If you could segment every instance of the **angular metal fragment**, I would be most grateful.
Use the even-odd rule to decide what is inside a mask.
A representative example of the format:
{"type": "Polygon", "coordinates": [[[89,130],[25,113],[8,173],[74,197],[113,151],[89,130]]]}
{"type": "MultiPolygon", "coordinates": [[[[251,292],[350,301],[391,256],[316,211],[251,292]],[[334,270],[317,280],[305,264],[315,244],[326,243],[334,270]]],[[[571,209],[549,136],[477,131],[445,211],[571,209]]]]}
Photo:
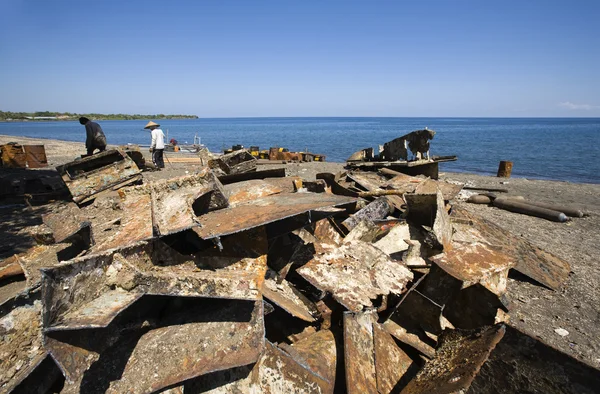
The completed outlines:
{"type": "Polygon", "coordinates": [[[219,176],[219,179],[223,185],[255,179],[276,178],[285,178],[285,168],[278,168],[276,169],[272,169],[250,172],[243,173],[239,174],[225,175],[219,176]]]}
{"type": "Polygon", "coordinates": [[[405,241],[411,239],[410,229],[408,223],[401,223],[391,228],[388,234],[387,234],[376,242],[373,244],[385,253],[397,259],[401,259],[401,253],[409,249],[409,244],[405,241]]]}
{"type": "Polygon", "coordinates": [[[153,237],[152,212],[152,200],[149,185],[143,185],[120,189],[119,194],[120,200],[118,206],[118,217],[113,221],[107,223],[105,217],[102,224],[94,223],[92,227],[94,231],[96,244],[91,250],[91,254],[115,248],[128,246],[153,237]]]}
{"type": "Polygon", "coordinates": [[[417,184],[417,186],[414,191],[414,193],[419,194],[435,194],[439,190],[442,194],[443,200],[448,201],[454,199],[462,189],[464,185],[459,185],[446,182],[438,180],[427,179],[417,184]]]}
{"type": "Polygon", "coordinates": [[[457,234],[470,234],[472,239],[481,240],[495,246],[500,247],[502,252],[516,261],[515,270],[531,278],[537,282],[553,290],[558,290],[564,286],[568,278],[571,268],[567,262],[533,245],[527,241],[514,235],[495,224],[473,213],[469,212],[464,207],[456,206],[453,210],[452,218],[460,219],[460,223],[455,221],[454,225],[457,229],[457,234]]]}
{"type": "Polygon", "coordinates": [[[330,386],[330,392],[333,392],[336,375],[336,366],[337,354],[335,337],[331,331],[327,330],[321,330],[315,333],[295,342],[290,346],[284,348],[290,355],[303,364],[308,365],[310,369],[329,382],[330,386]]]}
{"type": "Polygon", "coordinates": [[[504,335],[506,329],[502,324],[475,330],[447,330],[439,337],[439,346],[433,359],[426,363],[413,380],[402,390],[402,394],[431,393],[449,394],[467,390],[475,377],[488,358],[490,354],[504,335]]]}
{"type": "Polygon", "coordinates": [[[368,243],[358,241],[343,245],[337,249],[323,255],[318,255],[312,260],[296,271],[298,273],[313,285],[322,291],[330,292],[334,298],[349,310],[355,312],[359,312],[365,307],[373,307],[371,300],[390,293],[401,294],[405,289],[405,284],[413,279],[413,274],[400,262],[394,261],[374,246],[368,243]]]}
{"type": "Polygon", "coordinates": [[[314,229],[313,234],[317,240],[322,249],[331,249],[341,245],[343,239],[339,232],[335,228],[332,223],[330,219],[326,218],[327,219],[322,219],[314,223],[314,229]]]}
{"type": "Polygon", "coordinates": [[[82,238],[81,241],[89,247],[94,243],[90,228],[91,224],[89,222],[82,219],[81,210],[75,203],[68,203],[58,205],[53,207],[52,212],[42,215],[43,222],[52,230],[54,241],[58,243],[63,242],[71,242],[75,235],[79,233],[82,238]]]}
{"type": "Polygon", "coordinates": [[[373,325],[376,321],[376,314],[372,311],[367,311],[355,314],[345,311],[343,320],[344,328],[344,359],[346,375],[346,380],[347,392],[360,394],[367,393],[377,393],[377,387],[375,357],[375,351],[373,325]]]}
{"type": "Polygon", "coordinates": [[[141,180],[141,172],[135,163],[128,155],[121,151],[117,150],[109,150],[56,167],[70,191],[74,201],[79,204],[91,198],[99,192],[112,188],[117,188],[141,180]]]}
{"type": "Polygon", "coordinates": [[[209,167],[216,170],[220,170],[225,175],[232,175],[256,171],[257,159],[247,150],[242,149],[215,158],[209,161],[209,167]]]}
{"type": "Polygon", "coordinates": [[[41,245],[33,247],[26,252],[20,254],[14,257],[20,265],[25,275],[27,282],[27,290],[30,291],[40,286],[42,281],[42,274],[40,273],[40,269],[53,267],[59,265],[59,258],[58,253],[69,247],[69,244],[55,244],[51,245],[41,245]]]}
{"type": "Polygon", "coordinates": [[[246,300],[260,300],[266,265],[266,255],[256,258],[246,258],[224,257],[220,258],[206,257],[191,258],[180,254],[167,246],[158,239],[118,250],[76,259],[69,263],[52,269],[43,270],[44,325],[46,330],[59,330],[79,328],[104,327],[118,314],[143,294],[194,297],[224,298],[246,300]]]}
{"type": "Polygon", "coordinates": [[[465,288],[477,283],[480,283],[490,291],[499,296],[505,293],[508,279],[508,271],[517,264],[514,259],[502,253],[499,249],[483,243],[455,243],[454,249],[429,258],[446,272],[463,283],[461,288],[465,288]]]}
{"type": "Polygon", "coordinates": [[[356,200],[351,198],[321,193],[283,193],[265,197],[229,208],[211,212],[198,217],[198,222],[202,225],[194,230],[202,239],[210,239],[238,232],[305,213],[329,207],[344,207],[353,205],[356,200]]]}
{"type": "Polygon", "coordinates": [[[42,343],[41,314],[42,306],[39,300],[32,304],[15,308],[6,315],[0,318],[0,392],[9,393],[19,385],[46,357],[46,352],[42,343]]]}
{"type": "Polygon", "coordinates": [[[385,330],[397,339],[403,343],[410,346],[418,351],[425,356],[432,359],[435,355],[435,349],[424,341],[420,339],[418,335],[408,332],[406,329],[395,322],[391,320],[386,320],[382,325],[385,330]]]}
{"type": "Polygon", "coordinates": [[[231,207],[260,198],[271,195],[280,193],[284,190],[263,180],[249,180],[247,181],[237,182],[224,186],[225,194],[229,201],[231,207]]]}
{"type": "Polygon", "coordinates": [[[405,194],[404,197],[407,203],[408,207],[407,221],[414,224],[430,227],[438,243],[446,250],[450,250],[452,246],[451,242],[453,231],[452,224],[447,213],[441,192],[438,190],[433,194],[405,194]]]}
{"type": "Polygon", "coordinates": [[[224,208],[229,205],[224,193],[223,187],[214,174],[207,167],[192,175],[153,182],[150,187],[152,192],[152,209],[153,223],[160,236],[174,233],[198,226],[200,222],[198,216],[210,211],[224,208]]]}
{"type": "Polygon", "coordinates": [[[361,241],[369,243],[372,243],[375,239],[380,233],[380,228],[371,221],[367,219],[362,219],[357,225],[352,228],[346,236],[343,241],[345,243],[351,243],[357,241],[361,241]]]}
{"type": "Polygon", "coordinates": [[[374,345],[375,365],[378,393],[390,393],[397,387],[405,375],[409,375],[409,371],[416,366],[412,359],[401,349],[397,345],[392,337],[384,329],[379,323],[373,323],[374,345]]]}
{"type": "Polygon", "coordinates": [[[263,296],[296,317],[309,322],[315,321],[318,314],[316,306],[293,286],[287,281],[278,279],[274,277],[265,279],[262,290],[263,296]]]}
{"type": "Polygon", "coordinates": [[[356,226],[361,220],[367,219],[372,221],[376,220],[383,219],[393,212],[393,208],[386,197],[381,197],[370,203],[364,208],[360,210],[350,217],[342,222],[347,229],[350,230],[356,226]]]}

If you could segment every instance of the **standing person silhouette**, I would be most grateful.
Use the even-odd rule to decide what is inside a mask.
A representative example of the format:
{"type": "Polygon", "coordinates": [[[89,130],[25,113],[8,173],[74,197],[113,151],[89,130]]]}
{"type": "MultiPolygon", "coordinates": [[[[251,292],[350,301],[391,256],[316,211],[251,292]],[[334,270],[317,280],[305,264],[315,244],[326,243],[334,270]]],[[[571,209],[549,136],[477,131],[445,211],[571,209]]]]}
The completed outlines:
{"type": "Polygon", "coordinates": [[[160,129],[160,125],[151,121],[143,128],[151,130],[151,143],[150,150],[152,153],[152,160],[156,167],[160,169],[164,168],[164,164],[163,155],[165,145],[164,142],[164,132],[160,129]]]}
{"type": "Polygon", "coordinates": [[[92,121],[85,117],[80,117],[79,120],[80,124],[85,126],[86,132],[86,147],[88,156],[93,155],[94,150],[98,149],[101,153],[106,149],[107,141],[102,129],[98,123],[92,121]]]}

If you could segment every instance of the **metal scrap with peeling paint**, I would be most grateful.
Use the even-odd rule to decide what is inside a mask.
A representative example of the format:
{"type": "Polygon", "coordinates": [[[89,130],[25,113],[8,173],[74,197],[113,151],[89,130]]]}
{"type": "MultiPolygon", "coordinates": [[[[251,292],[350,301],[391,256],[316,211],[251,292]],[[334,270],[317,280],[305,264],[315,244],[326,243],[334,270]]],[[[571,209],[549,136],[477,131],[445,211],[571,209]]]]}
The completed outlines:
{"type": "Polygon", "coordinates": [[[413,274],[400,262],[394,261],[370,243],[359,241],[349,244],[345,244],[333,251],[323,255],[319,255],[302,267],[297,270],[299,274],[320,290],[330,292],[335,299],[351,311],[356,312],[360,311],[365,307],[372,307],[372,300],[381,295],[386,295],[390,293],[401,294],[405,289],[405,285],[413,278],[413,274]]]}
{"type": "Polygon", "coordinates": [[[367,311],[354,314],[346,311],[343,318],[344,332],[344,358],[346,377],[347,392],[351,394],[373,393],[377,392],[377,387],[375,361],[375,354],[373,324],[377,319],[376,314],[372,311],[367,311]]]}

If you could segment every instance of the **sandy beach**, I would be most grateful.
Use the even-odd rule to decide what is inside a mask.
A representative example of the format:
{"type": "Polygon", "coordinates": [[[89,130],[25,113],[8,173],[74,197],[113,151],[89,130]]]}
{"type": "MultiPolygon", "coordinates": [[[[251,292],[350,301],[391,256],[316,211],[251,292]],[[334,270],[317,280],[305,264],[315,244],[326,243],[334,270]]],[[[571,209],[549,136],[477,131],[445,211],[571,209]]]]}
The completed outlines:
{"type": "MultiPolygon", "coordinates": [[[[496,178],[463,173],[447,173],[440,173],[440,179],[476,187],[507,188],[510,195],[519,195],[531,200],[572,206],[584,211],[587,216],[562,223],[551,222],[546,220],[505,211],[484,205],[469,204],[463,201],[453,201],[493,222],[510,232],[563,259],[571,265],[572,272],[563,291],[553,291],[520,277],[514,276],[509,279],[508,297],[512,325],[583,362],[600,369],[600,286],[600,267],[598,248],[600,237],[600,184],[582,184],[518,178],[496,178]],[[561,336],[554,331],[559,328],[569,331],[567,335],[561,336]]],[[[0,144],[15,142],[23,144],[44,144],[50,167],[66,163],[85,153],[85,144],[46,139],[33,139],[0,135],[0,144]]],[[[264,167],[284,166],[288,175],[297,175],[307,179],[314,179],[316,173],[343,171],[343,163],[312,163],[269,164],[264,167]]],[[[165,171],[143,173],[146,178],[169,177],[192,172],[199,166],[181,163],[168,163],[165,171]]],[[[144,153],[149,160],[148,152],[144,153]]]]}

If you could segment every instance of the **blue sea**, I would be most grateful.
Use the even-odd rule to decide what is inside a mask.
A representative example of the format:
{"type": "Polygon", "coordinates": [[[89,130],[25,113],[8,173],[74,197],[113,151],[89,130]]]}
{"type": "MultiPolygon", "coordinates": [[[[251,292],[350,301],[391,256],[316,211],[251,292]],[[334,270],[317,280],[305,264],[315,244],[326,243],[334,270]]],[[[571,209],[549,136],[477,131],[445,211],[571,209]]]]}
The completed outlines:
{"type": "MultiPolygon", "coordinates": [[[[427,127],[437,132],[431,146],[431,155],[458,155],[458,161],[441,164],[440,171],[467,172],[495,176],[500,160],[513,161],[512,176],[586,183],[600,183],[600,118],[234,118],[216,119],[160,120],[162,129],[181,144],[192,143],[195,133],[211,151],[219,151],[234,144],[257,145],[263,150],[273,146],[286,147],[293,151],[307,151],[327,155],[327,161],[342,162],[357,150],[378,145],[417,129],[427,127]]],[[[84,142],[86,130],[77,122],[52,122],[18,122],[0,123],[0,134],[84,142]]],[[[150,144],[150,134],[143,130],[145,121],[99,121],[110,144],[150,144]]]]}

